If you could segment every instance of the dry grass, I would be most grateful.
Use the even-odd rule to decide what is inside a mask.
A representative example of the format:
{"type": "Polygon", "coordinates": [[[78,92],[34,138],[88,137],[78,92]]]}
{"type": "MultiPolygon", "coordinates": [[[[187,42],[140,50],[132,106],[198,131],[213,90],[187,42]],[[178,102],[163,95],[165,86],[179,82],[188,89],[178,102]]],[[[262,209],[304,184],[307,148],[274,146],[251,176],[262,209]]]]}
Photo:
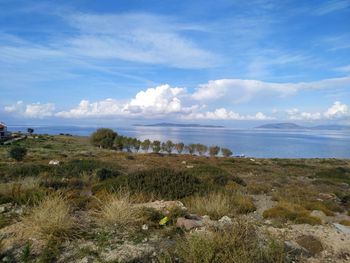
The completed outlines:
{"type": "Polygon", "coordinates": [[[321,220],[320,219],[316,217],[310,216],[310,212],[301,206],[294,204],[286,202],[279,202],[276,206],[270,209],[266,210],[263,214],[264,218],[274,218],[279,219],[283,221],[287,221],[289,220],[295,223],[299,224],[303,224],[303,223],[312,225],[321,224],[321,220]]]}
{"type": "MultiPolygon", "coordinates": [[[[286,255],[283,246],[276,241],[272,241],[269,237],[265,236],[265,242],[262,241],[254,226],[243,222],[238,222],[235,226],[229,229],[222,230],[211,232],[196,232],[192,234],[188,234],[183,238],[178,240],[176,244],[175,254],[173,257],[180,259],[180,262],[189,263],[200,263],[245,262],[249,263],[258,262],[285,262],[286,255]]],[[[168,258],[171,258],[171,255],[168,254],[168,258]]],[[[166,262],[173,262],[169,260],[166,262]]]]}
{"type": "Polygon", "coordinates": [[[23,236],[27,238],[33,238],[38,239],[44,241],[49,241],[53,239],[65,239],[70,237],[74,234],[75,221],[70,212],[70,207],[66,199],[60,195],[52,195],[48,196],[36,206],[32,209],[31,213],[24,217],[22,221],[23,225],[23,236]]]}
{"type": "Polygon", "coordinates": [[[10,202],[14,202],[20,204],[32,204],[38,201],[43,197],[44,193],[43,189],[39,188],[39,179],[32,177],[25,177],[25,178],[8,183],[0,184],[0,202],[3,203],[10,202]]]}
{"type": "Polygon", "coordinates": [[[215,192],[209,194],[205,196],[195,196],[188,199],[185,203],[186,206],[190,211],[200,215],[208,215],[214,219],[218,219],[224,216],[233,216],[237,214],[253,212],[255,209],[255,205],[250,197],[239,192],[230,193],[226,192],[215,192]]]}
{"type": "Polygon", "coordinates": [[[141,209],[133,207],[131,199],[129,193],[125,193],[121,194],[109,194],[105,195],[102,199],[99,199],[99,204],[97,208],[91,213],[97,225],[101,227],[107,226],[111,227],[115,227],[123,229],[128,228],[126,229],[132,228],[142,222],[142,214],[141,209]]]}
{"type": "Polygon", "coordinates": [[[350,226],[350,220],[343,220],[339,222],[341,224],[346,226],[350,226]]]}
{"type": "Polygon", "coordinates": [[[229,195],[225,194],[221,192],[211,193],[206,196],[196,196],[189,198],[185,204],[189,211],[193,212],[200,215],[208,215],[214,219],[218,219],[225,215],[229,216],[233,216],[235,213],[233,203],[229,195]]]}

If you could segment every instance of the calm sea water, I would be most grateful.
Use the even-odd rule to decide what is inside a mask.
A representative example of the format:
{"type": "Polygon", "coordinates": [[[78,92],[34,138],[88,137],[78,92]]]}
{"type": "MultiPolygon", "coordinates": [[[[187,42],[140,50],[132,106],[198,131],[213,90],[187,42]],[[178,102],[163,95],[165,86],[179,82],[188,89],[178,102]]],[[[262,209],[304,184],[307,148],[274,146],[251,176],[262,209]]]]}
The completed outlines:
{"type": "MultiPolygon", "coordinates": [[[[243,154],[250,157],[273,158],[350,158],[350,131],[344,131],[286,130],[235,129],[221,128],[196,128],[150,127],[115,127],[113,129],[122,135],[135,137],[141,140],[147,139],[165,141],[169,139],[174,142],[195,143],[200,143],[208,145],[217,145],[229,148],[237,155],[243,154]]],[[[35,129],[35,133],[46,134],[51,134],[68,133],[74,135],[87,136],[97,129],[94,127],[78,127],[68,126],[60,127],[38,126],[30,126],[35,129]]],[[[27,127],[11,126],[8,130],[15,131],[26,131],[27,127]]]]}

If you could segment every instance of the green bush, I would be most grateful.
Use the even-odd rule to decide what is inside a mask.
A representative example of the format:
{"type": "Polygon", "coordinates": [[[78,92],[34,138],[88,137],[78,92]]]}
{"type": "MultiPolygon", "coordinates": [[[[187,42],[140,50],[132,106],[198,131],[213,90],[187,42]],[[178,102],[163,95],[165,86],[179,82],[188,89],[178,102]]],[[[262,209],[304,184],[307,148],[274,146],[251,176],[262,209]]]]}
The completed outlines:
{"type": "Polygon", "coordinates": [[[110,169],[104,168],[98,168],[96,171],[96,175],[99,180],[101,181],[115,177],[120,174],[116,171],[114,171],[110,169]]]}
{"type": "Polygon", "coordinates": [[[169,169],[160,168],[156,169],[141,171],[126,175],[122,175],[112,180],[108,180],[101,184],[96,186],[94,190],[99,190],[102,188],[109,190],[117,190],[121,188],[125,188],[131,192],[136,193],[142,192],[152,194],[158,198],[169,199],[177,199],[192,195],[193,194],[200,191],[204,185],[198,178],[181,171],[179,172],[169,169]]]}
{"type": "Polygon", "coordinates": [[[7,174],[11,177],[18,177],[37,176],[42,172],[48,172],[51,170],[52,170],[50,166],[39,164],[35,164],[29,163],[31,164],[19,164],[15,166],[8,166],[6,170],[7,170],[7,174]]]}
{"type": "Polygon", "coordinates": [[[60,177],[75,177],[79,176],[83,173],[92,173],[101,169],[111,170],[114,174],[118,173],[117,168],[115,165],[108,163],[96,160],[93,160],[87,159],[85,160],[73,160],[71,161],[58,166],[54,167],[53,171],[53,175],[60,177]]]}
{"type": "Polygon", "coordinates": [[[17,161],[21,161],[23,160],[27,153],[27,149],[21,146],[14,146],[10,148],[9,152],[9,156],[17,161]]]}

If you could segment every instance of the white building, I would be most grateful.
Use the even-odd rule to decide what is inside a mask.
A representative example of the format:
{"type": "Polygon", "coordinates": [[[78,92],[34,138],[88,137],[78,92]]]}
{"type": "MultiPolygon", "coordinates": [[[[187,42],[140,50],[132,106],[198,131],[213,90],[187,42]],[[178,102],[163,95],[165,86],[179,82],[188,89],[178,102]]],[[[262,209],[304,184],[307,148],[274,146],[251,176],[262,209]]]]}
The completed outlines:
{"type": "Polygon", "coordinates": [[[4,139],[9,137],[10,134],[9,133],[7,130],[7,127],[4,123],[0,122],[0,139],[4,139]]]}

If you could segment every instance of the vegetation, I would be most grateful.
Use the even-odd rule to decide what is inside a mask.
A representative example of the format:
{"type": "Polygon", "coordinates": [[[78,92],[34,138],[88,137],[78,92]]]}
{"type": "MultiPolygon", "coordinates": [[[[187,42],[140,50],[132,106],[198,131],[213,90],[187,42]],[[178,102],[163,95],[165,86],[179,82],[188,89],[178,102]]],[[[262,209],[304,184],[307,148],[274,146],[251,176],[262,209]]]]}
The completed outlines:
{"type": "Polygon", "coordinates": [[[27,153],[27,149],[23,147],[19,146],[13,146],[9,151],[9,153],[10,157],[17,161],[22,161],[26,155],[27,153]]]}
{"type": "Polygon", "coordinates": [[[110,129],[105,128],[101,128],[99,129],[91,135],[91,143],[96,146],[98,146],[101,148],[112,148],[114,143],[114,141],[117,135],[117,133],[110,129]]]}
{"type": "MultiPolygon", "coordinates": [[[[225,262],[230,258],[229,262],[289,262],[298,260],[285,253],[282,237],[291,240],[298,234],[290,224],[303,224],[302,229],[314,234],[325,228],[336,231],[332,224],[324,224],[318,214],[322,211],[334,222],[339,222],[345,226],[349,224],[350,199],[349,176],[350,161],[335,159],[275,159],[221,158],[201,157],[210,154],[210,150],[200,143],[188,145],[167,141],[154,144],[147,140],[142,141],[117,134],[112,131],[114,135],[112,146],[99,142],[91,145],[92,138],[61,135],[57,136],[44,135],[30,136],[14,145],[28,149],[30,154],[20,162],[14,163],[8,152],[14,146],[0,145],[0,232],[2,237],[0,258],[5,257],[15,262],[77,262],[86,257],[103,262],[128,261],[124,258],[110,259],[105,255],[118,255],[119,251],[141,251],[133,262],[149,262],[153,261],[166,262],[225,262]],[[205,223],[205,231],[191,231],[177,227],[177,219],[181,217],[187,220],[201,220],[204,215],[210,216],[209,224],[205,223]],[[164,206],[166,202],[182,203],[186,208],[164,206]],[[224,218],[233,221],[224,227],[217,220],[224,218]],[[147,154],[156,146],[160,147],[159,154],[147,154]],[[167,221],[163,227],[158,223],[166,217],[167,221]],[[60,164],[54,165],[48,163],[52,160],[58,160],[60,164]]],[[[212,156],[226,155],[223,147],[212,152],[212,156]]],[[[332,260],[337,261],[338,255],[328,254],[332,260]]],[[[103,138],[112,138],[109,130],[103,138]]],[[[346,242],[340,240],[337,246],[343,246],[346,242]]]]}
{"type": "Polygon", "coordinates": [[[237,262],[267,262],[265,263],[272,262],[285,262],[286,253],[282,244],[275,241],[266,236],[267,242],[262,243],[256,229],[253,225],[241,222],[231,228],[212,232],[202,231],[204,232],[196,232],[192,234],[188,234],[183,238],[178,239],[175,246],[176,254],[172,256],[170,252],[167,256],[163,256],[163,260],[168,259],[168,262],[172,262],[170,258],[179,258],[180,262],[189,263],[202,263],[237,262]]]}

